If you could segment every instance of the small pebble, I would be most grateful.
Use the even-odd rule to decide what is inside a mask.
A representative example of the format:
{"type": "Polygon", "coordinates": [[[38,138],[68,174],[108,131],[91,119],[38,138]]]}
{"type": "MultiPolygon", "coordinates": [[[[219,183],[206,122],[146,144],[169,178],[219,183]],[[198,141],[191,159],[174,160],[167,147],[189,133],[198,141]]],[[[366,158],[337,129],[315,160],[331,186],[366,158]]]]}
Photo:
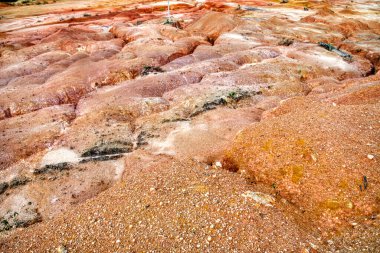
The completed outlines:
{"type": "Polygon", "coordinates": [[[119,238],[117,241],[116,239],[116,243],[120,243],[120,242],[119,238]]]}
{"type": "Polygon", "coordinates": [[[210,237],[209,235],[207,238],[207,242],[208,240],[210,242],[212,239],[211,235],[210,237]]]}
{"type": "Polygon", "coordinates": [[[57,250],[58,253],[67,253],[68,252],[65,246],[62,245],[58,247],[57,250]]]}
{"type": "Polygon", "coordinates": [[[52,204],[58,201],[60,199],[56,197],[51,200],[51,204],[52,204]]]}
{"type": "Polygon", "coordinates": [[[311,247],[312,248],[315,250],[319,249],[318,248],[316,245],[310,242],[309,244],[311,247]]]}
{"type": "Polygon", "coordinates": [[[374,155],[370,154],[369,155],[368,153],[367,158],[371,160],[374,159],[374,155]]]}

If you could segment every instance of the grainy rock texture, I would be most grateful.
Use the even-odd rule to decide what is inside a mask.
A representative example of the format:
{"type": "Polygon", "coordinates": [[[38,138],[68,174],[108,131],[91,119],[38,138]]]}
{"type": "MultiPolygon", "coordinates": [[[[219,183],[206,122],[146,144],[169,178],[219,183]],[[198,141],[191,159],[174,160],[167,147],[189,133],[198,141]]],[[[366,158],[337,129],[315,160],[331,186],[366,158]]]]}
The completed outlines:
{"type": "Polygon", "coordinates": [[[380,27],[378,2],[369,0],[361,1],[171,1],[171,18],[167,17],[167,2],[135,0],[31,1],[0,4],[0,252],[320,252],[380,252],[380,72],[380,27]]]}

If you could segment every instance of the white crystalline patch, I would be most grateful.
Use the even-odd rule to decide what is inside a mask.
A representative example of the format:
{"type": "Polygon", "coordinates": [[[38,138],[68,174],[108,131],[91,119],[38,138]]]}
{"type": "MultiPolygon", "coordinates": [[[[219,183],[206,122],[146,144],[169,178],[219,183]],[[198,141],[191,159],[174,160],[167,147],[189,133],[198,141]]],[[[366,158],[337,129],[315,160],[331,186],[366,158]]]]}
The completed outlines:
{"type": "Polygon", "coordinates": [[[26,205],[27,205],[28,201],[29,201],[25,196],[21,195],[15,195],[14,197],[13,195],[12,201],[11,199],[12,203],[12,204],[10,209],[15,210],[20,210],[20,207],[26,205]]]}
{"type": "Polygon", "coordinates": [[[315,28],[305,27],[295,27],[293,28],[292,29],[292,30],[304,32],[309,32],[321,34],[325,33],[325,31],[316,29],[315,28]]]}
{"type": "Polygon", "coordinates": [[[154,141],[152,142],[152,146],[154,150],[158,150],[153,154],[165,154],[174,156],[176,154],[175,149],[175,140],[178,134],[189,132],[192,129],[189,122],[182,122],[180,123],[180,127],[176,129],[169,133],[165,140],[161,141],[154,141]]]}
{"type": "Polygon", "coordinates": [[[111,27],[112,26],[106,26],[94,25],[90,25],[89,28],[90,29],[97,31],[99,31],[107,33],[110,31],[111,27]]]}
{"type": "Polygon", "coordinates": [[[124,162],[123,160],[116,160],[118,161],[114,161],[113,164],[115,167],[115,175],[114,180],[117,180],[121,178],[123,173],[125,169],[124,162]]]}
{"type": "Polygon", "coordinates": [[[239,5],[235,3],[223,3],[227,6],[228,6],[237,8],[239,5]]]}
{"type": "MultiPolygon", "coordinates": [[[[379,15],[377,14],[368,14],[366,13],[365,15],[361,15],[360,18],[361,19],[357,18],[359,19],[357,20],[364,20],[364,22],[369,21],[377,21],[379,19],[379,15]]],[[[358,16],[357,14],[356,19],[358,16]]]]}
{"type": "Polygon", "coordinates": [[[167,137],[163,140],[155,141],[152,142],[152,147],[154,151],[154,154],[161,154],[172,155],[172,156],[176,155],[176,148],[178,148],[178,143],[179,143],[177,138],[181,139],[185,136],[192,134],[192,130],[198,133],[199,135],[199,132],[207,132],[208,130],[208,126],[207,124],[203,124],[191,125],[190,122],[179,122],[180,126],[176,129],[170,132],[167,137]]]}
{"type": "Polygon", "coordinates": [[[272,205],[275,201],[275,199],[273,196],[259,192],[246,191],[246,192],[242,194],[243,197],[252,199],[253,200],[257,203],[266,206],[274,206],[272,205]]]}
{"type": "MultiPolygon", "coordinates": [[[[37,221],[39,216],[36,208],[36,204],[32,200],[21,194],[13,195],[3,201],[0,210],[0,216],[4,221],[5,219],[10,226],[17,226],[17,223],[31,222],[33,223],[37,221]]],[[[0,227],[2,229],[7,226],[3,223],[1,223],[0,227]]]]}
{"type": "Polygon", "coordinates": [[[20,215],[24,215],[29,216],[29,214],[25,212],[25,207],[34,207],[34,204],[30,205],[28,204],[31,200],[27,198],[23,195],[21,194],[17,194],[19,195],[13,195],[5,200],[2,204],[2,208],[0,208],[0,216],[4,217],[5,216],[11,214],[15,212],[19,214],[20,215]]]}
{"type": "Polygon", "coordinates": [[[52,204],[56,203],[59,199],[58,197],[53,197],[50,202],[52,204]]]}
{"type": "Polygon", "coordinates": [[[194,124],[193,129],[201,131],[208,131],[208,125],[206,124],[198,124],[196,125],[195,126],[194,124]]]}
{"type": "MultiPolygon", "coordinates": [[[[167,6],[168,2],[166,1],[160,1],[162,2],[158,2],[150,4],[148,5],[150,6],[167,6]]],[[[187,5],[192,6],[190,3],[179,1],[173,2],[175,1],[170,1],[170,5],[173,5],[171,6],[176,5],[183,4],[187,5]]]]}
{"type": "Polygon", "coordinates": [[[244,36],[240,34],[234,33],[226,33],[222,34],[219,38],[220,39],[232,39],[245,41],[246,40],[244,36]]]}
{"type": "Polygon", "coordinates": [[[244,64],[239,68],[242,69],[246,69],[258,64],[259,63],[247,63],[249,64],[244,64]]]}
{"type": "Polygon", "coordinates": [[[61,122],[60,127],[60,133],[63,134],[67,132],[69,128],[69,123],[67,122],[61,122]]]}
{"type": "Polygon", "coordinates": [[[293,21],[299,21],[300,19],[309,15],[311,15],[315,14],[315,11],[309,10],[311,11],[298,10],[286,8],[278,8],[274,9],[262,8],[269,12],[273,12],[272,13],[286,16],[287,18],[293,21]]]}
{"type": "Polygon", "coordinates": [[[179,19],[185,17],[185,15],[183,14],[174,14],[171,16],[175,19],[179,19]]]}
{"type": "Polygon", "coordinates": [[[378,9],[373,5],[369,4],[365,4],[359,3],[354,5],[354,10],[357,11],[368,11],[366,12],[373,10],[371,11],[375,11],[378,9]]]}
{"type": "Polygon", "coordinates": [[[322,67],[323,66],[326,69],[331,67],[335,68],[337,67],[344,71],[355,71],[355,67],[351,65],[342,59],[338,56],[319,55],[313,55],[313,58],[320,62],[322,67]]]}
{"type": "Polygon", "coordinates": [[[61,163],[66,162],[75,163],[79,162],[80,157],[77,153],[67,148],[61,148],[49,152],[43,157],[42,161],[41,166],[45,166],[45,165],[61,163]]]}
{"type": "Polygon", "coordinates": [[[140,100],[146,104],[167,104],[166,100],[160,97],[148,97],[146,98],[142,98],[142,100],[140,100]]]}

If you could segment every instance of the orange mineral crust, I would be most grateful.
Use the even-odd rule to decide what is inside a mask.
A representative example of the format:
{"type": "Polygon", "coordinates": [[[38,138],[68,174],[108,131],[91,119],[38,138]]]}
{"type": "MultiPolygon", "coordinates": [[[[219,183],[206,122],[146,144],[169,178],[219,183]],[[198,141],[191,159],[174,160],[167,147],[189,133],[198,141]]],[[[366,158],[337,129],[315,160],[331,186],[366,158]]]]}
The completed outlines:
{"type": "Polygon", "coordinates": [[[295,0],[255,1],[170,1],[169,12],[167,1],[75,0],[19,0],[2,2],[0,10],[0,252],[297,252],[301,253],[332,252],[380,252],[380,51],[380,8],[377,1],[299,1],[295,0]]]}

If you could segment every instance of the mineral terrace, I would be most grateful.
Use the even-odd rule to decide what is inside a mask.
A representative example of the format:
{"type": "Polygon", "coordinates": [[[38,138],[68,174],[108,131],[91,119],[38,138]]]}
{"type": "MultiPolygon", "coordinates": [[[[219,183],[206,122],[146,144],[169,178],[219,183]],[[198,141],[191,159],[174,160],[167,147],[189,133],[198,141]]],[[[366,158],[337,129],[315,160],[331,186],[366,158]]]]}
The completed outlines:
{"type": "Polygon", "coordinates": [[[293,252],[300,253],[345,252],[380,252],[380,71],[380,4],[378,0],[332,0],[170,1],[170,17],[166,1],[123,0],[34,0],[12,1],[0,2],[0,252],[241,252],[293,252]]]}

